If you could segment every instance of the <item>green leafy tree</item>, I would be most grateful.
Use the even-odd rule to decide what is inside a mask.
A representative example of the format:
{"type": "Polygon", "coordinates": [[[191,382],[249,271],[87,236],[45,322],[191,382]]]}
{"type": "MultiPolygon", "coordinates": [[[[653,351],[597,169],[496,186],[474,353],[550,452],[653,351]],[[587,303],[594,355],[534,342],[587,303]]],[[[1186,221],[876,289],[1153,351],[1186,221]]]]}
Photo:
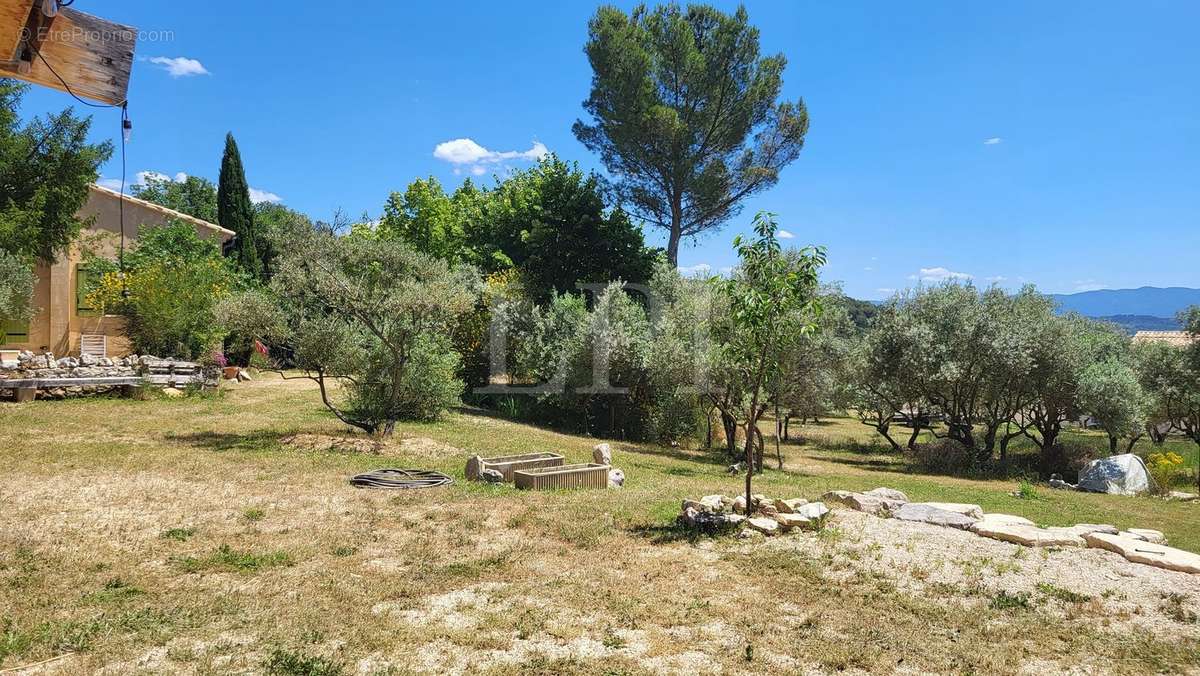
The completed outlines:
{"type": "Polygon", "coordinates": [[[837,287],[822,290],[821,298],[823,311],[816,319],[818,330],[803,334],[784,355],[778,372],[772,375],[770,389],[776,404],[777,438],[789,439],[791,418],[798,418],[802,424],[809,420],[848,408],[846,378],[850,355],[854,340],[855,328],[850,311],[853,306],[837,287]]]}
{"type": "Polygon", "coordinates": [[[255,225],[255,214],[238,147],[231,133],[227,137],[219,178],[217,200],[217,216],[219,225],[236,233],[236,259],[240,267],[253,278],[261,279],[263,274],[259,237],[255,225]]]}
{"type": "Polygon", "coordinates": [[[16,111],[26,86],[0,78],[0,248],[31,263],[35,259],[50,263],[67,250],[85,224],[75,216],[88,199],[88,186],[97,179],[98,167],[112,155],[112,143],[92,144],[88,142],[91,118],[78,118],[71,108],[57,114],[37,118],[22,127],[16,111]]]}
{"type": "Polygon", "coordinates": [[[591,93],[583,106],[592,118],[591,124],[578,120],[572,130],[581,143],[599,155],[610,173],[618,178],[617,189],[635,217],[668,231],[667,258],[677,266],[680,240],[716,229],[739,212],[742,200],[775,184],[783,167],[797,159],[809,126],[804,101],[779,102],[786,59],[781,55],[760,57],[759,30],[750,25],[744,7],[729,16],[707,5],[666,5],[649,9],[640,4],[629,14],[609,5],[600,8],[589,23],[589,38],[584,48],[593,70],[591,93]]]}
{"type": "Polygon", "coordinates": [[[181,182],[162,175],[151,175],[146,177],[144,185],[132,187],[131,193],[136,197],[212,223],[218,222],[217,204],[218,200],[217,189],[212,182],[202,177],[188,176],[181,182]]]}
{"type": "Polygon", "coordinates": [[[1134,369],[1126,360],[1114,358],[1086,366],[1080,376],[1079,397],[1082,410],[1096,420],[1109,436],[1109,454],[1117,453],[1119,439],[1129,437],[1130,449],[1143,434],[1146,423],[1147,399],[1134,369]]]}
{"type": "Polygon", "coordinates": [[[468,263],[490,273],[514,268],[520,271],[524,288],[539,302],[548,302],[556,292],[575,292],[579,283],[644,282],[649,279],[657,252],[646,248],[641,231],[621,209],[607,209],[601,179],[551,155],[542,159],[536,167],[514,173],[490,190],[481,190],[469,181],[449,196],[435,178],[415,180],[404,192],[391,194],[379,224],[371,232],[380,239],[404,241],[416,249],[452,263],[468,263]]]}
{"type": "Polygon", "coordinates": [[[911,316],[905,309],[905,296],[896,296],[881,306],[871,326],[851,352],[848,382],[850,388],[849,399],[861,423],[875,429],[895,452],[903,450],[901,444],[893,437],[892,426],[898,420],[911,429],[907,445],[908,450],[914,448],[922,430],[928,427],[933,406],[926,397],[926,389],[923,385],[924,375],[930,368],[920,333],[910,328],[911,316]]]}
{"type": "Polygon", "coordinates": [[[269,281],[273,275],[277,265],[278,251],[277,243],[280,239],[280,234],[294,227],[304,229],[312,229],[314,225],[311,219],[305,214],[278,203],[264,202],[255,205],[254,221],[260,259],[263,272],[262,277],[263,281],[269,281]]]}
{"type": "Polygon", "coordinates": [[[521,271],[524,283],[536,300],[546,300],[555,292],[574,292],[578,283],[606,283],[618,279],[629,282],[645,282],[650,278],[656,253],[646,248],[641,231],[620,208],[606,211],[600,179],[594,174],[584,174],[575,163],[569,164],[551,155],[539,162],[538,166],[515,174],[497,186],[484,203],[479,217],[488,224],[487,241],[478,243],[476,249],[485,252],[492,247],[507,258],[521,271]]]}
{"type": "Polygon", "coordinates": [[[384,207],[384,212],[378,226],[379,237],[404,241],[418,250],[444,260],[462,263],[472,262],[472,256],[466,245],[464,229],[465,215],[459,209],[455,199],[446,193],[435,177],[418,179],[411,183],[403,193],[393,192],[384,207]]]}
{"type": "Polygon", "coordinates": [[[1177,370],[1173,384],[1167,391],[1166,401],[1168,417],[1175,421],[1176,428],[1197,444],[1197,487],[1200,488],[1200,306],[1193,306],[1181,314],[1180,319],[1190,336],[1192,341],[1183,351],[1182,367],[1177,370]]]}
{"type": "Polygon", "coordinates": [[[1058,440],[1066,422],[1080,417],[1081,411],[1079,392],[1082,374],[1088,365],[1117,357],[1127,348],[1127,338],[1113,326],[1074,315],[1050,318],[1041,326],[1036,327],[1032,348],[1033,366],[1027,381],[1031,389],[1032,402],[1021,415],[1030,423],[1025,434],[1039,446],[1042,474],[1066,470],[1058,440]]]}
{"type": "Polygon", "coordinates": [[[748,511],[752,504],[752,475],[761,469],[761,452],[756,462],[755,444],[758,437],[758,423],[766,408],[768,384],[772,375],[779,372],[785,357],[792,345],[803,336],[817,329],[816,318],[822,310],[818,292],[818,272],[826,259],[823,248],[808,248],[792,252],[784,252],[776,236],[777,226],[773,214],[759,213],[754,220],[755,239],[745,241],[740,235],[733,241],[741,264],[731,279],[721,283],[729,304],[728,321],[719,326],[713,335],[725,356],[725,364],[744,384],[737,414],[745,433],[746,502],[748,511]]]}

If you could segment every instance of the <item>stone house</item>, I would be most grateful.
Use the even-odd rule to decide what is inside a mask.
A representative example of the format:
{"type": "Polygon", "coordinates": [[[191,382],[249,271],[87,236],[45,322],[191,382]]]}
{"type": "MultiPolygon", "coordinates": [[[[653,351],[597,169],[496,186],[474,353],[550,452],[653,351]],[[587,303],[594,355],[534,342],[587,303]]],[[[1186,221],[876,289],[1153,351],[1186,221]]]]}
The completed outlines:
{"type": "MultiPolygon", "coordinates": [[[[92,220],[68,253],[51,265],[39,263],[35,271],[37,279],[33,302],[39,313],[27,324],[8,322],[2,327],[4,336],[0,350],[29,350],[37,353],[50,352],[57,356],[79,356],[84,352],[97,357],[121,357],[132,351],[124,332],[125,320],[120,316],[100,314],[89,307],[83,289],[87,288],[88,271],[83,261],[83,247],[88,246],[101,255],[116,258],[122,227],[120,193],[97,185],[91,185],[87,202],[77,214],[82,221],[92,220]]],[[[124,199],[124,229],[126,247],[135,242],[139,228],[163,225],[175,220],[191,223],[201,237],[217,238],[224,247],[236,234],[217,225],[153,203],[126,195],[124,199]]]]}

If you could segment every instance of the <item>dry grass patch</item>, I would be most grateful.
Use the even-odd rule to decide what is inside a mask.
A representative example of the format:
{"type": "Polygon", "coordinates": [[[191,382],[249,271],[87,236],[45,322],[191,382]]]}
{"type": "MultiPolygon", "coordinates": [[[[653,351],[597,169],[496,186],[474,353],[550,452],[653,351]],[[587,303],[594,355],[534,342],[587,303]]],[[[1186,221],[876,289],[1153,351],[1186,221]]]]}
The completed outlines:
{"type": "MultiPolygon", "coordinates": [[[[369,448],[293,447],[293,438],[352,439],[322,408],[309,385],[269,378],[235,386],[222,397],[202,400],[40,402],[0,409],[0,669],[73,652],[54,666],[60,673],[771,673],[869,671],[1012,673],[1031,669],[1144,673],[1185,670],[1199,662],[1196,582],[1162,571],[1124,576],[1115,556],[1104,552],[1028,552],[1018,559],[1016,546],[974,538],[969,551],[953,536],[842,511],[825,532],[763,541],[697,537],[672,525],[681,498],[735,489],[719,458],[699,451],[617,444],[617,461],[630,478],[622,491],[534,493],[461,481],[466,457],[554,450],[575,461],[588,458],[593,440],[467,413],[430,425],[405,425],[381,456],[369,448]],[[354,473],[385,465],[427,467],[460,479],[453,487],[398,493],[355,490],[346,481],[354,473]],[[1075,584],[1063,572],[1077,561],[1102,574],[1093,584],[1075,584]],[[1028,594],[1028,607],[990,607],[1001,595],[1028,594]]],[[[767,494],[814,497],[825,490],[897,483],[918,498],[1004,502],[1008,484],[902,475],[807,457],[795,446],[786,459],[801,472],[768,472],[759,484],[767,494]]],[[[1115,503],[1079,496],[1079,504],[1106,515],[1115,503]]],[[[1031,508],[1065,508],[1054,500],[1031,508]]]]}

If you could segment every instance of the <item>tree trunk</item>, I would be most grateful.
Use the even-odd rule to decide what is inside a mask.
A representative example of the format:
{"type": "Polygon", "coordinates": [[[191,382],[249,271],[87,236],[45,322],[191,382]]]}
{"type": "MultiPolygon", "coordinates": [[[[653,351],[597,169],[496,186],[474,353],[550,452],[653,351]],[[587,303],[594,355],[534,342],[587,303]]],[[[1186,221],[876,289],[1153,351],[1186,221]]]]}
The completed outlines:
{"type": "Polygon", "coordinates": [[[722,422],[726,436],[726,440],[727,452],[732,459],[736,460],[737,455],[736,448],[736,444],[737,424],[735,418],[722,411],[722,422]]]}
{"type": "Polygon", "coordinates": [[[914,421],[912,429],[913,430],[908,440],[907,447],[910,451],[914,449],[922,428],[919,422],[914,421]]]}
{"type": "Polygon", "coordinates": [[[1134,448],[1136,444],[1144,435],[1140,433],[1136,433],[1130,435],[1129,441],[1126,448],[1126,453],[1133,453],[1134,448]]]}
{"type": "Polygon", "coordinates": [[[671,222],[667,253],[669,263],[673,269],[678,267],[678,254],[680,243],[682,236],[682,195],[673,195],[671,222]]]}
{"type": "Polygon", "coordinates": [[[776,431],[775,440],[775,445],[777,456],[779,470],[784,470],[784,465],[781,450],[782,423],[780,417],[780,411],[778,403],[775,404],[775,427],[776,431]]]}
{"type": "Polygon", "coordinates": [[[1118,437],[1111,434],[1109,434],[1109,455],[1111,456],[1117,454],[1119,440],[1118,437]]]}
{"type": "Polygon", "coordinates": [[[892,437],[890,434],[890,422],[883,422],[875,425],[874,426],[876,430],[889,444],[894,452],[901,452],[902,448],[892,437]]]}

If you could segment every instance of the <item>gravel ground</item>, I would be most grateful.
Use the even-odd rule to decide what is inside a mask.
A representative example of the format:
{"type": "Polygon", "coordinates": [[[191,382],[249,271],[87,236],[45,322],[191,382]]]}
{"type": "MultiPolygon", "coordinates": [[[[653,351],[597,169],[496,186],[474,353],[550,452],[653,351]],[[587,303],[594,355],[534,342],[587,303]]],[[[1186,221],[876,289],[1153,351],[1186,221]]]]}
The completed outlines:
{"type": "MultiPolygon", "coordinates": [[[[947,602],[987,605],[1002,592],[1012,595],[1028,595],[1029,601],[1044,610],[1061,615],[1090,615],[1106,625],[1130,624],[1177,637],[1200,637],[1200,624],[1193,615],[1200,612],[1200,576],[1133,563],[1112,552],[1088,548],[1031,548],[990,539],[952,528],[881,518],[847,509],[838,509],[832,515],[826,540],[834,539],[834,555],[828,574],[835,579],[850,579],[863,570],[887,576],[900,588],[929,597],[944,597],[947,602]]],[[[783,536],[763,542],[761,547],[800,551],[813,557],[831,552],[831,547],[818,538],[783,536]]]]}

